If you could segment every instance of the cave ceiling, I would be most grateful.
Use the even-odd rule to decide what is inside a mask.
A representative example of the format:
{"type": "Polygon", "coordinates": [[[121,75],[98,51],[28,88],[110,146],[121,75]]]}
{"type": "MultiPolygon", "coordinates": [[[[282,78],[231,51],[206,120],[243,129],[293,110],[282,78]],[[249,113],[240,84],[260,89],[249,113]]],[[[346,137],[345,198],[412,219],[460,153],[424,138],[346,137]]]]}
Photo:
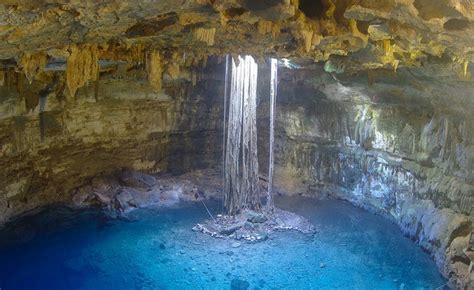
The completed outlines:
{"type": "Polygon", "coordinates": [[[53,0],[3,0],[0,5],[0,56],[4,66],[13,65],[21,68],[27,73],[39,68],[39,63],[77,57],[74,47],[89,50],[93,47],[97,60],[103,61],[114,60],[129,61],[138,55],[137,51],[160,51],[167,61],[174,58],[198,58],[202,56],[247,53],[262,59],[268,56],[326,62],[326,71],[335,72],[386,68],[395,71],[402,67],[419,67],[431,61],[440,61],[455,66],[460,76],[467,76],[474,58],[474,1],[470,0],[124,0],[117,1],[53,0]],[[34,67],[27,67],[31,59],[34,67]]]}

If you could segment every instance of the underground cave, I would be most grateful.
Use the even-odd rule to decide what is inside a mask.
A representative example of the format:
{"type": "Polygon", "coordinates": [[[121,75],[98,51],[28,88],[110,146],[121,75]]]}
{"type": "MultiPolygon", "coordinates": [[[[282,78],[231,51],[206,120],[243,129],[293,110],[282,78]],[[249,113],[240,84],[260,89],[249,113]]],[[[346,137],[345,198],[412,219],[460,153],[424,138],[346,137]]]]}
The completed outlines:
{"type": "Polygon", "coordinates": [[[8,1],[0,1],[0,290],[109,289],[474,289],[474,3],[470,0],[182,0],[42,0],[8,1]]]}

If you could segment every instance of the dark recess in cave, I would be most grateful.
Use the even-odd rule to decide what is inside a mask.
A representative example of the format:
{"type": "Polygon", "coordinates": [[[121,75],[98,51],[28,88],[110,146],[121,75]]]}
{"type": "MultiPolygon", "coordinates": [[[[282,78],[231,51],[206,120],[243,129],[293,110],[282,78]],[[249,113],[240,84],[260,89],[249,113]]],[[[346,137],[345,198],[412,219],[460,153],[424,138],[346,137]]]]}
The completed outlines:
{"type": "Polygon", "coordinates": [[[155,19],[145,20],[147,21],[140,22],[132,26],[127,30],[125,34],[128,38],[132,38],[148,36],[154,35],[169,26],[173,25],[177,22],[178,18],[177,13],[173,12],[161,15],[155,19]]]}
{"type": "Polygon", "coordinates": [[[245,3],[245,7],[252,11],[262,11],[280,4],[284,2],[283,0],[246,0],[245,3]]]}
{"type": "Polygon", "coordinates": [[[247,12],[247,10],[243,8],[230,8],[226,10],[224,12],[227,17],[231,18],[240,16],[246,12],[247,12]]]}
{"type": "Polygon", "coordinates": [[[469,27],[469,21],[465,19],[461,19],[453,18],[444,23],[443,27],[447,30],[452,30],[450,31],[459,30],[463,30],[469,27]]]}
{"type": "Polygon", "coordinates": [[[324,10],[324,6],[320,0],[301,0],[300,2],[299,9],[304,13],[306,17],[314,19],[319,18],[322,16],[324,10]]]}

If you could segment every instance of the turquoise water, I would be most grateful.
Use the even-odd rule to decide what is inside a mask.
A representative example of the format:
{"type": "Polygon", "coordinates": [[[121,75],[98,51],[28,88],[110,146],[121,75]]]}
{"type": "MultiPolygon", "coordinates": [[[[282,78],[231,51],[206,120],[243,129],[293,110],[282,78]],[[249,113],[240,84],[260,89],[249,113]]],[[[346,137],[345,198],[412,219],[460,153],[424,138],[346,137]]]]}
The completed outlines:
{"type": "MultiPolygon", "coordinates": [[[[341,201],[322,201],[280,198],[276,203],[281,207],[295,211],[312,220],[320,232],[310,238],[297,233],[287,232],[273,234],[270,240],[257,244],[242,244],[238,247],[232,247],[232,242],[216,239],[191,231],[191,226],[207,217],[202,204],[190,204],[174,209],[157,209],[141,210],[130,213],[126,219],[113,219],[98,211],[91,210],[80,212],[64,208],[50,208],[36,215],[23,218],[0,233],[0,286],[1,290],[66,289],[231,289],[232,280],[240,279],[242,287],[249,285],[248,289],[433,289],[445,283],[429,256],[401,234],[397,227],[379,217],[361,210],[341,201]]],[[[207,201],[211,211],[220,212],[220,203],[207,201]]]]}

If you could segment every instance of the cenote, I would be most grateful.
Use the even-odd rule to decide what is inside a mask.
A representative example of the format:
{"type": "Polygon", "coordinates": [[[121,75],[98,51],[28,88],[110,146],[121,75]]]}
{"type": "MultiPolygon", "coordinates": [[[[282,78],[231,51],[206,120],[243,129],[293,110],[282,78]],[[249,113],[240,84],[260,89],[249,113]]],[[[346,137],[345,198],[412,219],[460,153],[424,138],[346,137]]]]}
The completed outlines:
{"type": "MultiPolygon", "coordinates": [[[[255,244],[235,243],[203,235],[189,230],[193,225],[208,216],[201,204],[184,204],[174,209],[144,209],[135,211],[120,219],[111,218],[101,211],[94,210],[80,211],[59,207],[50,207],[37,214],[25,217],[11,224],[2,233],[0,280],[3,289],[232,289],[240,289],[247,283],[249,289],[434,289],[446,283],[437,270],[436,266],[427,253],[423,252],[394,225],[389,222],[342,201],[334,200],[317,201],[303,198],[278,198],[276,204],[299,213],[313,221],[318,230],[316,235],[309,237],[297,233],[283,232],[272,234],[268,241],[255,244]]],[[[208,206],[213,213],[221,212],[220,202],[209,201],[208,206]]]]}
{"type": "Polygon", "coordinates": [[[446,289],[474,290],[474,7],[471,0],[376,0],[235,0],[7,1],[0,3],[0,261],[0,290],[103,289],[446,289]]]}

